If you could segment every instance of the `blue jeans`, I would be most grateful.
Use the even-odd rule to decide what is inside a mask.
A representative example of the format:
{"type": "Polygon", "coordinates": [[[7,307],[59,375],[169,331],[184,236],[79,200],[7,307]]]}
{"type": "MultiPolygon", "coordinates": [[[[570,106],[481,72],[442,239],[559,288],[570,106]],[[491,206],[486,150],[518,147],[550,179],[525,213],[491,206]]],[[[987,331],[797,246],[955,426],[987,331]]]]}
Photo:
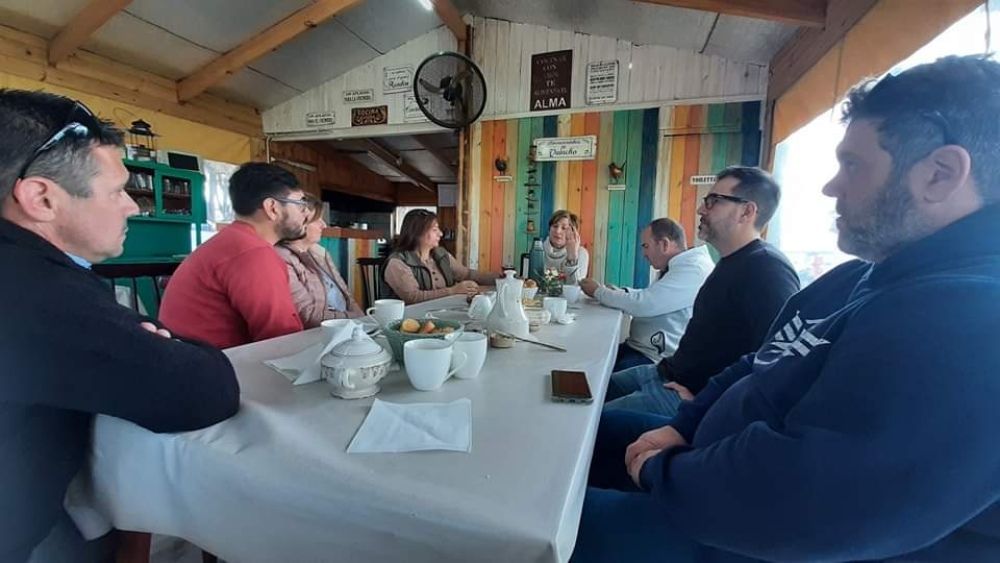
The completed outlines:
{"type": "Polygon", "coordinates": [[[118,538],[114,531],[92,541],[84,540],[69,515],[63,510],[60,514],[59,518],[46,538],[34,548],[27,563],[101,563],[114,561],[115,553],[118,546],[118,538]]]}
{"type": "Polygon", "coordinates": [[[639,562],[651,561],[678,563],[694,562],[697,545],[692,539],[683,535],[655,504],[651,496],[638,490],[627,473],[624,463],[624,450],[644,432],[669,424],[669,417],[623,411],[613,411],[602,414],[595,445],[595,449],[574,552],[570,561],[574,563],[616,562],[620,561],[639,562]]]}
{"type": "Polygon", "coordinates": [[[668,417],[674,417],[683,399],[674,391],[663,387],[664,381],[660,378],[655,363],[631,368],[611,374],[605,399],[604,412],[615,410],[624,410],[656,414],[668,417]]]}
{"type": "Polygon", "coordinates": [[[654,363],[648,357],[633,348],[626,343],[621,343],[618,348],[615,363],[612,371],[616,372],[637,366],[650,364],[654,363]]]}

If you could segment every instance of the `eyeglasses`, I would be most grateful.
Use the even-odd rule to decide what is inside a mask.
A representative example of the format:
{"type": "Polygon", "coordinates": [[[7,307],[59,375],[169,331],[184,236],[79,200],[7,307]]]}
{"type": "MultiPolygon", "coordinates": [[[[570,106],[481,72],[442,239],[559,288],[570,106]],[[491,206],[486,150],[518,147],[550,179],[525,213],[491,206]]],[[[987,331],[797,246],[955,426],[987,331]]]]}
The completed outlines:
{"type": "Polygon", "coordinates": [[[960,144],[951,133],[951,129],[947,120],[939,111],[935,110],[923,111],[919,112],[920,116],[936,124],[942,130],[943,140],[945,145],[958,145],[960,144]]]}
{"type": "Polygon", "coordinates": [[[315,201],[309,198],[296,199],[288,198],[283,198],[273,197],[274,200],[284,204],[288,204],[299,205],[305,210],[309,211],[315,209],[315,201]]]}
{"type": "Polygon", "coordinates": [[[62,127],[52,135],[32,153],[31,157],[27,160],[18,173],[17,180],[24,179],[31,165],[44,153],[48,151],[69,135],[84,138],[88,137],[100,130],[101,126],[99,121],[88,108],[79,102],[75,102],[62,127]]]}
{"type": "Polygon", "coordinates": [[[734,196],[716,193],[708,193],[703,199],[703,204],[706,209],[712,209],[718,201],[727,201],[737,203],[739,204],[750,203],[750,200],[734,196]]]}

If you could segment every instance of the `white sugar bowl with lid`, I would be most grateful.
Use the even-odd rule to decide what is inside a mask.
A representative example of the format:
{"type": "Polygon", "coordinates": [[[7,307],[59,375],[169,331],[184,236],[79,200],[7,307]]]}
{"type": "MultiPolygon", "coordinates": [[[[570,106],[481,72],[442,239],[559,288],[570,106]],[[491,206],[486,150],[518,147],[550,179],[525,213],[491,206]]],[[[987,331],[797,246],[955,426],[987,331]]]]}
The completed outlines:
{"type": "Polygon", "coordinates": [[[372,396],[380,390],[378,382],[386,376],[390,369],[392,357],[385,349],[365,334],[360,326],[354,330],[352,337],[334,346],[321,360],[321,377],[331,385],[331,395],[346,399],[354,399],[372,396]]]}

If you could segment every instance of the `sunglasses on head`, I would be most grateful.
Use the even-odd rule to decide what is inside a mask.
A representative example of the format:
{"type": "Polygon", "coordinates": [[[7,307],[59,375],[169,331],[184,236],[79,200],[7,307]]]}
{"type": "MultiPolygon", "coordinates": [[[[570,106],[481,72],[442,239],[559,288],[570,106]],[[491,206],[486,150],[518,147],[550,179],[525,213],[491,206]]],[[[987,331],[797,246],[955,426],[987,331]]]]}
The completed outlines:
{"type": "Polygon", "coordinates": [[[17,180],[24,179],[31,165],[43,154],[51,149],[68,136],[86,138],[94,135],[102,128],[99,121],[88,108],[79,102],[75,102],[64,122],[63,126],[53,134],[35,150],[19,171],[17,180]]]}

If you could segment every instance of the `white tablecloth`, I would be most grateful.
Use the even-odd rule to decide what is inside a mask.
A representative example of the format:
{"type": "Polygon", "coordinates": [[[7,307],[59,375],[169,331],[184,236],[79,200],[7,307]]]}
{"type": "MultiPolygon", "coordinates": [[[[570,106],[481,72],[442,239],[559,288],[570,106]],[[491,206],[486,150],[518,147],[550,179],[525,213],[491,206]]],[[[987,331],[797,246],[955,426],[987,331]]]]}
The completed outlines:
{"type": "MultiPolygon", "coordinates": [[[[242,406],[237,416],[205,430],[175,435],[156,435],[128,422],[105,416],[96,417],[91,472],[75,481],[66,504],[83,529],[103,520],[119,529],[155,532],[183,537],[229,561],[475,562],[532,562],[567,561],[574,545],[600,409],[618,341],[621,313],[589,303],[581,306],[576,324],[544,326],[536,335],[542,340],[567,346],[566,354],[520,342],[509,350],[490,349],[483,372],[474,380],[451,379],[435,392],[414,391],[402,371],[387,376],[377,397],[390,402],[448,402],[465,396],[472,401],[472,452],[466,453],[433,451],[391,454],[347,454],[345,449],[366,416],[373,399],[343,400],[331,397],[325,381],[296,387],[261,361],[295,353],[320,339],[319,329],[227,350],[242,385],[242,406]],[[551,369],[584,369],[596,397],[592,405],[552,403],[549,390],[551,369]]],[[[427,310],[465,303],[463,297],[438,300],[408,308],[408,316],[422,315],[427,310]]]]}

